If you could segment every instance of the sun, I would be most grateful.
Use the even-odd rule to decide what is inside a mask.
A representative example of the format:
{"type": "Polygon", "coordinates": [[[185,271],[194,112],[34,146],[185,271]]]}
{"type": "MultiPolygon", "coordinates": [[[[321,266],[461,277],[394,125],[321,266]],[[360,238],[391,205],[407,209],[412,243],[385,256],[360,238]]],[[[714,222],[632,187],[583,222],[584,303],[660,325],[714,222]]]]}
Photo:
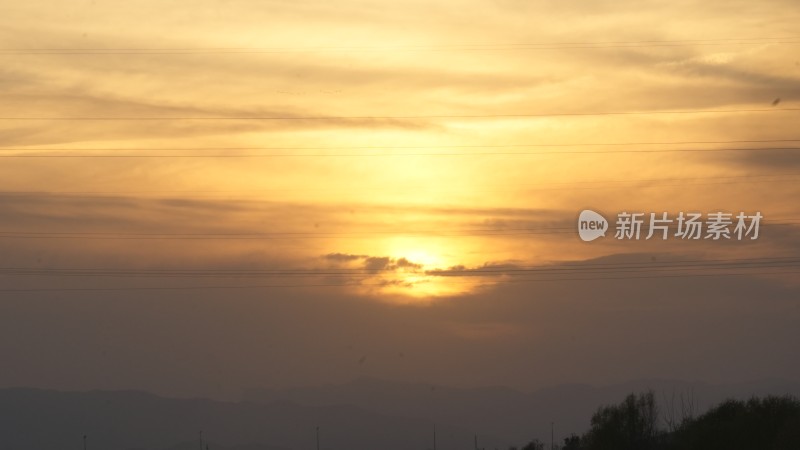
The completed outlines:
{"type": "Polygon", "coordinates": [[[429,270],[441,268],[443,263],[442,258],[436,254],[422,249],[408,249],[398,253],[398,254],[402,253],[402,257],[411,262],[422,265],[424,269],[429,270]]]}
{"type": "Polygon", "coordinates": [[[441,268],[448,266],[451,262],[447,260],[455,251],[451,242],[446,242],[440,239],[433,239],[428,237],[412,236],[392,236],[385,239],[381,246],[383,252],[397,259],[404,258],[414,263],[423,265],[426,270],[441,268]]]}
{"type": "Polygon", "coordinates": [[[380,259],[381,270],[373,270],[352,287],[362,294],[380,300],[395,303],[422,304],[450,298],[471,292],[492,282],[484,277],[442,273],[454,267],[468,267],[472,262],[466,257],[470,256],[469,247],[464,247],[462,242],[448,237],[416,236],[393,235],[371,240],[362,246],[355,246],[347,253],[352,255],[354,260],[344,263],[353,268],[362,268],[367,259],[380,259]]]}
{"type": "Polygon", "coordinates": [[[428,272],[439,269],[446,269],[454,264],[447,259],[449,254],[440,242],[416,239],[412,237],[394,237],[387,249],[387,253],[396,261],[405,260],[410,264],[399,267],[393,273],[384,275],[383,285],[380,289],[381,293],[389,295],[395,300],[417,303],[444,297],[459,295],[471,290],[476,286],[468,280],[432,275],[428,272]]]}

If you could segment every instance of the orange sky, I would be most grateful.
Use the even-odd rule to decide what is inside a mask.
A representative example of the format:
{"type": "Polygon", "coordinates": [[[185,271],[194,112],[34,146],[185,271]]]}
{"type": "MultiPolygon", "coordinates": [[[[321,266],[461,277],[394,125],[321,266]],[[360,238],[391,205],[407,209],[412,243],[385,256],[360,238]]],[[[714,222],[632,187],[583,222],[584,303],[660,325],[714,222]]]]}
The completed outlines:
{"type": "MultiPolygon", "coordinates": [[[[266,277],[152,277],[124,278],[3,275],[5,289],[75,289],[235,285],[318,285],[349,302],[399,303],[401,308],[496,297],[519,276],[508,267],[550,267],[598,258],[644,261],[792,257],[798,252],[798,160],[796,155],[799,83],[797,9],[792,2],[534,2],[506,0],[492,2],[280,1],[31,1],[4,6],[0,21],[0,191],[0,261],[5,268],[52,269],[294,271],[266,277]],[[618,211],[761,211],[766,220],[758,242],[580,242],[574,228],[578,212],[586,207],[614,216],[618,211]],[[497,276],[437,276],[429,270],[497,268],[497,276]]],[[[473,319],[440,327],[457,351],[468,341],[516,340],[526,328],[510,319],[473,319]]],[[[443,366],[434,376],[457,383],[532,384],[490,371],[475,377],[457,376],[443,366]]],[[[416,368],[375,367],[373,376],[419,377],[416,368]]],[[[540,383],[579,378],[580,369],[564,368],[542,376],[540,383]]],[[[125,380],[110,385],[137,384],[168,391],[171,382],[125,380]]],[[[596,380],[620,379],[639,374],[602,369],[596,380]]],[[[534,302],[551,289],[523,282],[534,302]]],[[[259,376],[236,374],[232,385],[256,384],[259,376]]],[[[793,274],[767,277],[775,286],[791,285],[793,274]]],[[[363,368],[347,368],[333,375],[344,380],[363,368]]],[[[247,292],[254,297],[276,295],[268,288],[247,292]]],[[[275,375],[276,384],[296,377],[275,375]]],[[[129,292],[107,293],[128,299],[129,292]]]]}

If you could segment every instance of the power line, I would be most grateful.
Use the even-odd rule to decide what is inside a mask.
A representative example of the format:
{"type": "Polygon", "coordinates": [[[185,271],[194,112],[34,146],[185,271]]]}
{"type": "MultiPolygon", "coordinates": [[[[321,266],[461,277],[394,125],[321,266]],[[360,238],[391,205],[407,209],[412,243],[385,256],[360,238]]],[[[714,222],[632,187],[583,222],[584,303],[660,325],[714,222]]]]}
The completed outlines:
{"type": "MultiPolygon", "coordinates": [[[[575,228],[571,226],[557,226],[555,227],[521,228],[428,230],[367,230],[340,232],[326,232],[322,231],[306,232],[280,232],[258,233],[231,232],[227,233],[153,233],[99,232],[47,232],[0,230],[0,238],[47,239],[85,239],[108,240],[248,240],[271,239],[346,238],[363,238],[370,235],[410,235],[450,237],[489,236],[506,236],[548,234],[575,233],[575,228]]],[[[800,223],[798,219],[773,219],[763,225],[792,225],[800,223]]],[[[668,226],[668,230],[677,230],[677,225],[668,226]]]]}
{"type": "MultiPolygon", "coordinates": [[[[399,273],[404,274],[421,274],[429,276],[450,277],[534,274],[540,273],[551,274],[579,272],[589,273],[667,272],[685,270],[697,271],[701,270],[712,271],[733,269],[800,267],[800,257],[773,257],[771,258],[687,260],[673,260],[654,262],[594,263],[577,262],[558,263],[548,266],[527,266],[460,268],[421,270],[399,273]]],[[[7,267],[0,269],[0,275],[13,276],[101,277],[191,278],[220,277],[250,278],[279,277],[345,277],[364,276],[368,278],[385,274],[397,274],[396,269],[388,269],[370,270],[362,268],[276,269],[151,269],[67,268],[7,267]]]]}
{"type": "MultiPolygon", "coordinates": [[[[432,44],[411,44],[402,46],[407,48],[426,47],[478,46],[516,46],[539,45],[580,45],[593,44],[602,45],[625,44],[658,43],[693,43],[698,42],[753,41],[786,40],[800,39],[800,34],[790,36],[772,36],[736,37],[693,39],[676,39],[666,40],[662,39],[650,40],[604,41],[573,41],[551,42],[504,42],[471,42],[432,44]]],[[[347,49],[354,48],[386,48],[386,47],[362,45],[354,46],[338,46],[324,45],[323,46],[291,47],[173,47],[168,49],[182,50],[203,49],[221,50],[252,49],[278,50],[285,49],[332,49],[343,48],[347,49]]],[[[142,47],[117,48],[123,50],[154,50],[158,48],[142,47]]],[[[42,50],[71,50],[71,48],[38,48],[42,50]]],[[[85,50],[103,50],[107,48],[81,48],[85,50]]],[[[7,50],[35,50],[31,48],[6,49],[7,50]]]]}
{"type": "MultiPolygon", "coordinates": [[[[374,232],[370,233],[359,232],[345,233],[316,233],[312,234],[292,233],[265,235],[261,234],[225,236],[215,235],[190,235],[186,236],[166,235],[142,235],[88,234],[78,234],[58,233],[48,234],[0,232],[0,239],[56,239],[107,240],[166,240],[179,241],[186,240],[190,241],[201,240],[268,240],[327,239],[335,238],[346,239],[363,239],[365,235],[374,235],[379,233],[374,232]]],[[[549,234],[561,234],[572,233],[574,230],[555,231],[525,232],[507,232],[472,234],[452,233],[429,233],[394,231],[380,234],[407,236],[446,237],[491,236],[511,236],[549,234]]]]}
{"type": "MultiPolygon", "coordinates": [[[[66,288],[16,288],[0,289],[4,293],[62,292],[103,292],[126,291],[172,291],[195,290],[230,290],[280,288],[348,287],[387,287],[386,283],[304,283],[300,284],[276,284],[254,285],[209,285],[187,286],[119,287],[102,288],[98,287],[66,288]]],[[[777,275],[792,273],[797,273],[800,269],[788,270],[753,272],[704,273],[646,275],[642,276],[602,277],[573,277],[551,278],[521,279],[498,280],[492,284],[562,281],[572,282],[577,281],[594,281],[644,279],[676,278],[713,277],[744,276],[777,275]]],[[[465,281],[453,280],[438,281],[443,284],[465,284],[465,281]]]]}
{"type": "Polygon", "coordinates": [[[575,277],[553,278],[518,279],[502,280],[507,283],[550,281],[590,281],[613,280],[647,279],[672,278],[714,277],[721,276],[743,276],[766,275],[774,275],[800,272],[800,267],[796,270],[787,270],[754,272],[740,272],[718,273],[698,273],[676,274],[668,274],[635,276],[625,275],[627,276],[600,277],[575,277]]]}
{"type": "Polygon", "coordinates": [[[577,147],[600,146],[634,146],[723,144],[800,142],[800,138],[795,139],[736,140],[708,141],[675,141],[643,142],[608,142],[604,143],[590,142],[566,143],[535,143],[501,144],[445,145],[434,144],[426,145],[409,145],[399,146],[375,145],[365,146],[361,145],[343,146],[268,146],[246,147],[191,147],[187,148],[165,147],[63,147],[41,148],[19,147],[0,147],[0,152],[5,151],[168,151],[245,151],[268,150],[378,150],[425,149],[476,148],[506,148],[529,147],[577,147]]]}
{"type": "MultiPolygon", "coordinates": [[[[785,175],[763,174],[754,175],[671,178],[636,178],[625,180],[593,180],[566,182],[532,183],[522,183],[513,185],[482,185],[477,187],[482,191],[565,191],[627,188],[626,184],[638,184],[647,183],[651,186],[666,187],[678,186],[682,187],[733,184],[782,183],[798,181],[799,174],[790,173],[785,175]]],[[[157,195],[183,195],[190,194],[192,198],[214,198],[219,196],[228,197],[245,194],[252,196],[278,192],[351,192],[374,191],[403,192],[411,190],[431,190],[426,186],[411,186],[405,185],[401,187],[362,186],[354,187],[297,188],[250,189],[240,190],[150,190],[128,191],[0,191],[0,196],[48,196],[82,198],[116,198],[124,196],[135,196],[139,198],[162,198],[157,195]],[[149,195],[154,197],[144,197],[149,195]]],[[[463,188],[453,187],[446,192],[463,192],[463,188]]]]}
{"type": "Polygon", "coordinates": [[[254,158],[318,157],[416,157],[503,156],[554,155],[571,154],[610,154],[621,153],[625,154],[648,153],[701,153],[779,151],[793,151],[800,150],[800,147],[753,147],[747,148],[684,149],[661,149],[631,150],[627,149],[575,151],[571,150],[512,152],[444,152],[434,153],[428,152],[420,153],[282,153],[232,154],[228,153],[211,155],[207,154],[82,154],[28,154],[0,155],[0,158],[28,158],[32,159],[55,158],[153,158],[179,159],[183,158],[200,159],[233,158],[238,159],[254,158]]]}
{"type": "Polygon", "coordinates": [[[451,114],[429,115],[365,116],[255,116],[173,117],[102,117],[92,116],[78,117],[0,117],[0,120],[15,121],[276,121],[285,120],[292,121],[297,120],[301,121],[336,120],[406,120],[429,119],[517,119],[551,117],[617,116],[636,115],[675,115],[708,114],[779,112],[798,112],[800,108],[745,108],[741,109],[714,109],[680,110],[626,111],[584,112],[509,114],[451,114]]]}
{"type": "Polygon", "coordinates": [[[149,48],[145,47],[111,48],[12,48],[0,49],[0,55],[112,55],[205,54],[244,54],[299,53],[352,52],[368,52],[483,51],[598,49],[701,46],[760,45],[770,44],[777,45],[800,43],[800,36],[781,37],[700,39],[585,42],[515,43],[473,43],[372,46],[319,46],[297,47],[175,47],[149,48]]]}
{"type": "Polygon", "coordinates": [[[0,231],[0,238],[45,239],[80,239],[103,240],[248,240],[271,239],[294,239],[343,237],[362,238],[368,235],[413,235],[453,237],[466,236],[503,236],[568,232],[575,231],[564,227],[553,228],[547,228],[536,231],[514,231],[508,232],[504,230],[489,230],[485,233],[479,232],[482,230],[474,230],[466,234],[456,231],[451,233],[426,230],[409,230],[334,232],[284,232],[262,233],[131,233],[106,232],[40,232],[18,231],[0,231]]]}

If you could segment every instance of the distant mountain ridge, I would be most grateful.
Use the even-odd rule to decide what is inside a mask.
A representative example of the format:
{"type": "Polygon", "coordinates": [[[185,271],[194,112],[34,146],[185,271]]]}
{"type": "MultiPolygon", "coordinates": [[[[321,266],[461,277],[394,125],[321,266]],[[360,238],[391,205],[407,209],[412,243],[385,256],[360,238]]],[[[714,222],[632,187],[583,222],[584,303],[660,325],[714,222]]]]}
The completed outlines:
{"type": "Polygon", "coordinates": [[[395,382],[368,378],[363,378],[348,383],[318,387],[303,387],[283,389],[253,389],[245,392],[245,399],[258,402],[282,400],[309,406],[354,405],[369,411],[419,418],[439,423],[446,423],[473,430],[478,434],[497,435],[520,445],[535,437],[549,441],[552,421],[557,439],[570,434],[583,432],[588,428],[591,415],[601,405],[617,403],[629,393],[653,389],[660,403],[673,402],[679,409],[680,395],[693,396],[701,412],[727,398],[747,398],[754,395],[762,396],[770,394],[780,395],[789,394],[800,396],[800,383],[783,380],[768,380],[723,385],[671,380],[640,380],[597,388],[586,384],[567,384],[542,389],[529,393],[502,387],[488,387],[469,389],[450,388],[428,384],[395,382]]]}
{"type": "MultiPolygon", "coordinates": [[[[3,438],[2,447],[17,450],[81,449],[83,434],[88,435],[89,449],[108,449],[177,450],[198,448],[200,430],[208,441],[210,450],[217,450],[211,444],[220,445],[220,449],[243,450],[315,449],[315,427],[320,426],[321,449],[378,449],[395,450],[431,447],[434,423],[418,419],[389,416],[363,410],[354,406],[333,406],[311,407],[280,401],[263,404],[247,402],[234,403],[199,399],[173,399],[135,391],[110,391],[64,392],[36,389],[0,389],[0,434],[3,438]]],[[[472,444],[473,437],[470,431],[437,424],[437,439],[440,448],[462,448],[472,444]]],[[[502,449],[510,443],[487,437],[487,443],[502,449]]]]}
{"type": "Polygon", "coordinates": [[[644,380],[602,387],[579,384],[562,385],[526,393],[502,387],[467,389],[369,379],[361,379],[345,384],[284,389],[255,389],[247,391],[243,402],[168,398],[138,391],[106,391],[66,392],[27,388],[0,389],[0,434],[3,448],[18,450],[81,449],[83,434],[88,436],[89,450],[198,450],[200,430],[210,450],[312,450],[316,448],[315,429],[320,426],[321,448],[325,450],[426,450],[432,448],[435,423],[438,450],[472,449],[477,433],[480,447],[505,449],[512,445],[520,446],[534,438],[549,442],[551,421],[554,425],[556,441],[567,435],[586,431],[592,413],[601,405],[616,404],[629,393],[653,389],[660,402],[691,391],[699,405],[698,413],[727,398],[790,394],[800,397],[800,383],[782,380],[772,380],[724,385],[663,380],[644,380]]]}

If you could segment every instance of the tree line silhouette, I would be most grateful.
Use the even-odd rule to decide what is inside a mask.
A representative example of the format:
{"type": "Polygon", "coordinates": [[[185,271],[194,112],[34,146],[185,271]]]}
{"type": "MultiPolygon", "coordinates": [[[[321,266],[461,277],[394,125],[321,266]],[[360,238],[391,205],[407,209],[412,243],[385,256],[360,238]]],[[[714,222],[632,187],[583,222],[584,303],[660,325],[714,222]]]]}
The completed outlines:
{"type": "MultiPolygon", "coordinates": [[[[800,400],[792,396],[755,398],[748,400],[727,400],[715,406],[703,414],[695,417],[697,407],[692,395],[680,396],[680,404],[677,408],[674,395],[671,402],[665,398],[665,411],[661,412],[653,391],[629,395],[619,404],[600,407],[592,416],[590,429],[582,435],[571,435],[563,440],[563,445],[557,446],[561,450],[800,450],[800,400]]],[[[549,446],[535,438],[521,450],[546,450],[549,446]]]]}

